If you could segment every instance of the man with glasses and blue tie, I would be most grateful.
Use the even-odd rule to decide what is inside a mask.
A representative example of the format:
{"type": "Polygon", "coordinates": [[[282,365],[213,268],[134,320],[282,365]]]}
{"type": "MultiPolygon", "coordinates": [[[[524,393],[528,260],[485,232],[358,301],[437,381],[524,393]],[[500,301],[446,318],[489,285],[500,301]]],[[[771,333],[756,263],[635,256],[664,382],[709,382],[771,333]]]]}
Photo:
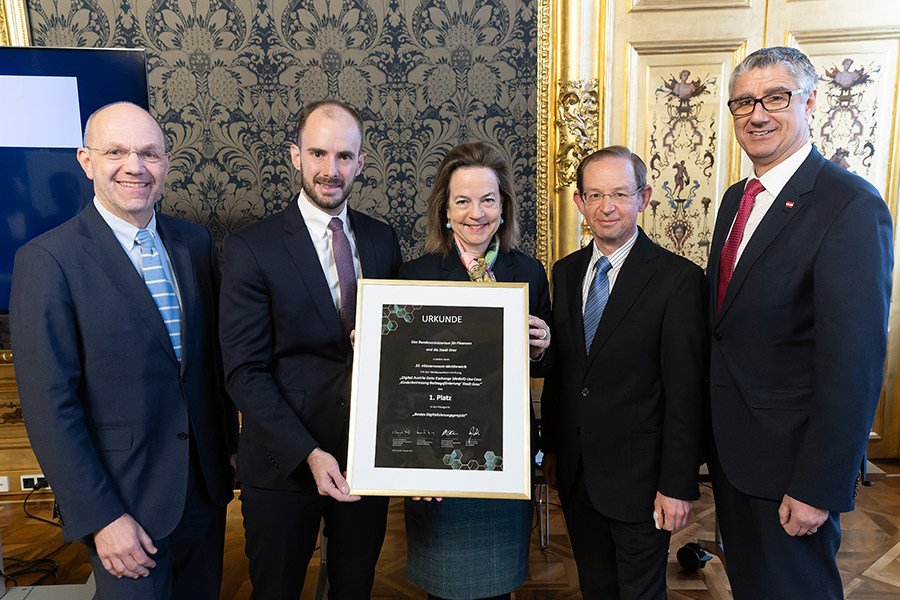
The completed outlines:
{"type": "Polygon", "coordinates": [[[558,261],[553,268],[553,338],[550,346],[556,369],[546,378],[542,400],[542,426],[543,470],[548,483],[558,489],[577,566],[582,594],[587,599],[665,599],[665,577],[670,533],[685,525],[699,491],[697,472],[701,461],[706,365],[708,353],[706,319],[707,286],[701,267],[654,244],[636,224],[638,215],[647,207],[653,189],[647,184],[645,162],[622,146],[611,146],[587,156],[578,167],[574,200],[594,236],[590,245],[558,261]]]}
{"type": "Polygon", "coordinates": [[[840,545],[839,513],[853,510],[856,485],[882,385],[893,259],[891,215],[879,194],[867,181],[824,159],[810,142],[809,120],[816,103],[817,71],[802,52],[785,46],[757,50],[736,67],[728,85],[736,139],[753,164],[753,173],[727,190],[718,213],[707,271],[710,281],[709,321],[711,338],[710,399],[713,436],[708,458],[729,575],[735,599],[843,599],[841,577],[834,559],[840,545]]]}
{"type": "Polygon", "coordinates": [[[218,350],[216,309],[219,279],[215,243],[207,228],[153,211],[163,190],[170,160],[161,128],[148,112],[128,102],[104,106],[89,118],[77,158],[94,187],[95,198],[77,217],[24,245],[16,255],[12,286],[10,323],[16,374],[24,418],[32,446],[58,503],[64,539],[85,542],[95,574],[98,599],[218,599],[221,583],[226,504],[233,498],[233,469],[230,459],[237,446],[237,414],[224,391],[218,350]]]}

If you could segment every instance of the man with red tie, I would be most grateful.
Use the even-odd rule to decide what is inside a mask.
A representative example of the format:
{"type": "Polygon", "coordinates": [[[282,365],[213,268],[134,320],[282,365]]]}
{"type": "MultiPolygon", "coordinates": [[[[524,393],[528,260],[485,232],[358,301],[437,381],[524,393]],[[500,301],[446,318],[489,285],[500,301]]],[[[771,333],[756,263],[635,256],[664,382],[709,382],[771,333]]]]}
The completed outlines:
{"type": "Polygon", "coordinates": [[[713,434],[709,460],[728,571],[735,599],[844,598],[835,556],[840,544],[839,513],[854,509],[855,485],[882,386],[892,265],[892,227],[890,213],[877,191],[863,179],[824,159],[811,144],[808,121],[815,107],[817,72],[806,56],[795,48],[777,47],[757,50],[737,66],[730,79],[729,94],[736,138],[754,165],[754,174],[726,191],[716,223],[709,262],[711,355],[710,399],[713,434]]]}

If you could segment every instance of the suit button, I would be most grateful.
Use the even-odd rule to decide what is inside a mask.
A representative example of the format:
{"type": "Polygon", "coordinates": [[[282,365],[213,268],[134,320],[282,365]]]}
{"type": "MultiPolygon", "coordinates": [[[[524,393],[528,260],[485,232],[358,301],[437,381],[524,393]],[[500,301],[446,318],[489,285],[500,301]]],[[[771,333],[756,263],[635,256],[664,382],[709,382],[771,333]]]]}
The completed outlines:
{"type": "Polygon", "coordinates": [[[339,407],[341,407],[345,406],[346,402],[342,399],[337,399],[337,401],[336,402],[339,407]]]}
{"type": "Polygon", "coordinates": [[[583,397],[587,397],[590,393],[589,389],[587,388],[583,388],[581,391],[581,393],[583,397]]]}
{"type": "Polygon", "coordinates": [[[177,435],[178,439],[181,440],[187,440],[189,436],[188,437],[188,433],[184,432],[179,432],[177,435]]]}
{"type": "Polygon", "coordinates": [[[722,334],[717,332],[713,336],[716,341],[721,341],[722,337],[722,334]]]}
{"type": "Polygon", "coordinates": [[[186,382],[188,379],[188,375],[185,373],[184,372],[181,376],[181,378],[182,382],[186,382]]]}

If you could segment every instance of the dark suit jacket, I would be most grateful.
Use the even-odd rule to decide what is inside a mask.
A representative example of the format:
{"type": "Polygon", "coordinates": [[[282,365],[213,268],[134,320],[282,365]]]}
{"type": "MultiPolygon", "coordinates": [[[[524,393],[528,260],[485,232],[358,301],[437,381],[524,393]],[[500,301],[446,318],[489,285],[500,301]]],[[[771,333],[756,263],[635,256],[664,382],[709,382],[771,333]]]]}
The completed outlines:
{"type": "Polygon", "coordinates": [[[30,441],[60,507],[66,540],[85,537],[127,512],[156,540],[169,534],[180,521],[187,494],[190,436],[194,437],[210,495],[222,507],[233,497],[229,456],[237,446],[237,414],[222,390],[216,333],[216,306],[219,277],[214,239],[204,227],[158,213],[156,227],[170,257],[183,304],[182,361],[179,366],[164,322],[142,279],[110,229],[91,202],[77,217],[23,246],[16,255],[11,300],[10,321],[19,393],[30,441]]]}
{"type": "MultiPolygon", "coordinates": [[[[351,367],[349,338],[343,337],[340,320],[308,229],[295,201],[284,210],[226,239],[220,329],[227,388],[242,414],[242,427],[238,461],[238,480],[258,488],[299,491],[315,484],[305,459],[316,446],[333,455],[346,469],[351,367]]],[[[392,227],[351,209],[348,214],[358,250],[362,277],[380,279],[395,278],[401,261],[399,245],[392,227]]]]}
{"type": "Polygon", "coordinates": [[[810,505],[834,511],[852,511],[854,488],[882,386],[886,346],[886,330],[892,266],[892,229],[890,213],[875,189],[862,179],[829,162],[814,149],[770,207],[737,263],[720,312],[715,311],[720,255],[738,207],[745,180],[728,189],[717,218],[708,270],[711,292],[709,317],[713,341],[711,356],[711,409],[714,435],[721,464],[730,482],[743,493],[780,501],[785,493],[810,505]]]}
{"type": "MultiPolygon", "coordinates": [[[[537,260],[516,250],[499,253],[492,270],[497,282],[527,282],[529,286],[529,313],[549,323],[551,309],[547,276],[542,264],[537,260]]],[[[452,250],[446,257],[435,254],[426,254],[417,259],[402,265],[399,275],[401,279],[447,281],[470,281],[468,273],[456,251],[452,250]]],[[[542,368],[547,361],[545,352],[545,360],[531,362],[531,377],[542,377],[542,368]]]]}
{"type": "Polygon", "coordinates": [[[697,477],[701,456],[707,348],[706,310],[707,288],[702,270],[691,262],[658,247],[641,230],[618,275],[587,357],[583,329],[582,283],[594,251],[590,245],[558,261],[553,268],[553,337],[551,345],[556,366],[546,380],[542,400],[544,451],[557,453],[558,489],[564,502],[573,486],[579,463],[583,461],[586,486],[595,508],[607,517],[626,522],[650,521],[657,491],[678,499],[693,500],[699,497],[697,477]]]}

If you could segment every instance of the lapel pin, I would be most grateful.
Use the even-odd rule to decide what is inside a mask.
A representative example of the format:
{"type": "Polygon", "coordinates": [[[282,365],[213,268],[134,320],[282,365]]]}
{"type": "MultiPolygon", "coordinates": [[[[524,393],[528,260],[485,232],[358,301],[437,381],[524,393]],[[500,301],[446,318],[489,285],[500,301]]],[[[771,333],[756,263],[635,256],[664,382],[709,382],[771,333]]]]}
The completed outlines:
{"type": "Polygon", "coordinates": [[[792,201],[786,201],[785,206],[788,209],[792,209],[794,205],[794,202],[792,201]]]}

